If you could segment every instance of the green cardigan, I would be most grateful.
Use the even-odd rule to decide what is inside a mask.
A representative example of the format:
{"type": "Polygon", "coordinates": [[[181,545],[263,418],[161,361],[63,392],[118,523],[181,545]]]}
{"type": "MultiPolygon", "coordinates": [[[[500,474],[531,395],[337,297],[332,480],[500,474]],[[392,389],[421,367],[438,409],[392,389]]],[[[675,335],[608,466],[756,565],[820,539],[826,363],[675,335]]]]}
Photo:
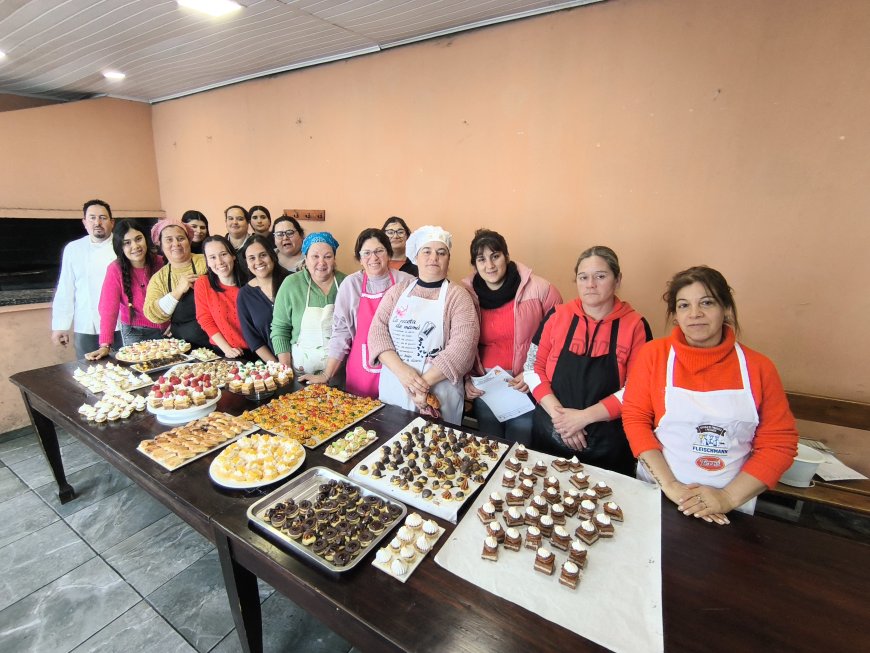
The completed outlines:
{"type": "Polygon", "coordinates": [[[335,280],[328,295],[324,296],[317,284],[313,282],[308,271],[304,269],[287,277],[282,284],[275,298],[271,334],[273,350],[276,355],[290,351],[292,345],[298,341],[302,318],[306,305],[306,297],[310,288],[309,306],[321,308],[336,302],[337,287],[347,275],[339,271],[335,271],[335,280]]]}

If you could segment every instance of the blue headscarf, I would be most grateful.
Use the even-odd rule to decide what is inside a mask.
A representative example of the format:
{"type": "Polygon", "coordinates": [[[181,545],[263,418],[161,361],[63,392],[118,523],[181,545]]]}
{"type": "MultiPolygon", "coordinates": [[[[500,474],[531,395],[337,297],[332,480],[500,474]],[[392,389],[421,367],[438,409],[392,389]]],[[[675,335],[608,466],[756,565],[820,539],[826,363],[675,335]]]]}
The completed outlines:
{"type": "Polygon", "coordinates": [[[324,243],[332,247],[334,254],[339,246],[338,241],[328,232],[315,232],[307,235],[304,239],[301,250],[303,255],[307,255],[308,251],[313,244],[318,243],[324,243]]]}

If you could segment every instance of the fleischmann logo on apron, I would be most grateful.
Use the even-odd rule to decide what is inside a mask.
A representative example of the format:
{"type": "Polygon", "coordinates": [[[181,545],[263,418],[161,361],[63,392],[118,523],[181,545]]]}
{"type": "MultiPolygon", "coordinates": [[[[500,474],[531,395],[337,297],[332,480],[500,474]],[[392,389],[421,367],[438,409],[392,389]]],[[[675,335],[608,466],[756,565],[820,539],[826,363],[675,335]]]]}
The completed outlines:
{"type": "Polygon", "coordinates": [[[727,455],[729,450],[725,429],[714,425],[700,425],[696,427],[697,436],[695,441],[692,445],[692,451],[698,453],[709,455],[727,455]]]}

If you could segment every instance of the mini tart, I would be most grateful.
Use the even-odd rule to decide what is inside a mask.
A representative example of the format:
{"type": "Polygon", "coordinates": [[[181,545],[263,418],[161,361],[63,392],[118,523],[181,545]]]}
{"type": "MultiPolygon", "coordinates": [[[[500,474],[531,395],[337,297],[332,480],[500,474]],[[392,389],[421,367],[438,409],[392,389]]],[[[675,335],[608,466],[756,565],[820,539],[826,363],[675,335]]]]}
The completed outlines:
{"type": "Polygon", "coordinates": [[[482,523],[487,524],[493,522],[496,518],[496,511],[494,506],[491,502],[486,502],[477,510],[477,514],[482,523]]]}
{"type": "Polygon", "coordinates": [[[590,545],[597,541],[599,537],[597,528],[592,520],[583,520],[574,532],[579,538],[588,545],[590,545]]]}
{"type": "Polygon", "coordinates": [[[548,575],[552,575],[555,568],[555,557],[553,553],[544,547],[539,547],[536,551],[534,566],[534,570],[548,575]]]}
{"type": "Polygon", "coordinates": [[[589,487],[589,476],[582,472],[578,472],[571,475],[569,481],[572,485],[578,489],[585,489],[589,487]]]}
{"type": "Polygon", "coordinates": [[[624,519],[622,510],[620,506],[614,502],[610,501],[611,502],[606,502],[603,506],[605,513],[610,516],[612,520],[622,522],[624,519]]]}
{"type": "Polygon", "coordinates": [[[581,568],[585,568],[588,557],[588,551],[582,543],[578,541],[573,541],[568,551],[568,559],[576,564],[581,568]]]}
{"type": "Polygon", "coordinates": [[[596,483],[593,489],[599,498],[604,498],[608,496],[612,495],[612,490],[604,481],[600,481],[596,483]]]}
{"type": "Polygon", "coordinates": [[[568,470],[569,464],[568,460],[560,457],[555,459],[551,464],[551,465],[556,471],[563,472],[568,470]]]}
{"type": "Polygon", "coordinates": [[[559,579],[559,583],[575,590],[579,580],[580,574],[580,570],[577,564],[569,560],[562,564],[559,579]]]}
{"type": "Polygon", "coordinates": [[[598,531],[600,537],[605,538],[613,537],[615,530],[610,517],[605,514],[597,514],[594,519],[594,523],[598,531]]]}
{"type": "Polygon", "coordinates": [[[539,529],[535,526],[531,526],[527,529],[524,547],[534,550],[540,547],[542,540],[542,535],[539,529]]]}
{"type": "Polygon", "coordinates": [[[515,473],[519,471],[521,467],[521,463],[518,459],[514,457],[510,457],[505,464],[505,468],[515,473]]]}
{"type": "Polygon", "coordinates": [[[519,551],[522,545],[522,539],[517,528],[510,527],[505,530],[505,535],[503,545],[506,550],[519,551]]]}
{"type": "Polygon", "coordinates": [[[489,536],[485,538],[481,555],[481,558],[490,561],[498,561],[498,541],[493,537],[489,536]]]}
{"type": "Polygon", "coordinates": [[[515,507],[511,507],[503,513],[506,525],[510,527],[516,527],[524,524],[524,515],[515,507]]]}
{"type": "Polygon", "coordinates": [[[550,539],[552,546],[566,552],[571,543],[571,538],[568,532],[561,526],[557,526],[553,531],[553,533],[550,539]]]}

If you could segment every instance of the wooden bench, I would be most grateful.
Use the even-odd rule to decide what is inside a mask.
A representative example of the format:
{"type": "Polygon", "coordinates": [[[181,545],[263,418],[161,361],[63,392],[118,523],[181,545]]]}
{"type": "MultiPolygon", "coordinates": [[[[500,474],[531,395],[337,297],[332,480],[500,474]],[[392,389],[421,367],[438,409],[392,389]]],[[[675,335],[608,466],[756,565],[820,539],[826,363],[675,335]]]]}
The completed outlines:
{"type": "MultiPolygon", "coordinates": [[[[842,427],[870,432],[870,404],[789,392],[787,396],[792,411],[796,419],[819,424],[842,427]]],[[[779,483],[770,493],[801,501],[811,502],[870,515],[870,480],[836,481],[829,481],[816,480],[814,486],[809,488],[798,488],[779,483]]],[[[799,427],[802,436],[814,439],[819,439],[805,429],[799,427]]]]}

